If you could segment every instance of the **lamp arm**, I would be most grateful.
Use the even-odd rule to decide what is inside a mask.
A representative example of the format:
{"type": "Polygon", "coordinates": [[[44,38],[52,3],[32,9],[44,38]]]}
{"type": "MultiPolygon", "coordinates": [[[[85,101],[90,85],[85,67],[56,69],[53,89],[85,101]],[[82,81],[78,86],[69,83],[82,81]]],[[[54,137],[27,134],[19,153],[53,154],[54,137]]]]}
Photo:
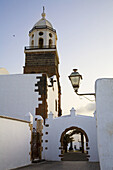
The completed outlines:
{"type": "Polygon", "coordinates": [[[77,95],[82,96],[87,95],[91,95],[95,96],[97,94],[93,93],[85,93],[79,94],[77,91],[76,93],[77,95]]]}

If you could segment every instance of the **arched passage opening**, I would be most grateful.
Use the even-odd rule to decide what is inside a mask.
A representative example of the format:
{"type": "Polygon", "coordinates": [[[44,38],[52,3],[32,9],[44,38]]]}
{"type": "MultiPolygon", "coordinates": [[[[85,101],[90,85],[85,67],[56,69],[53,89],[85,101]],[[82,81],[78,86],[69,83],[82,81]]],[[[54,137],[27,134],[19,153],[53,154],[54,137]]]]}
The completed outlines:
{"type": "Polygon", "coordinates": [[[61,155],[59,155],[61,158],[61,160],[66,161],[86,161],[90,160],[87,158],[89,157],[88,152],[88,148],[89,150],[88,144],[89,140],[87,135],[85,131],[82,129],[78,127],[72,126],[73,127],[68,127],[70,128],[65,129],[61,135],[60,141],[61,143],[61,148],[58,149],[61,149],[61,155]]]}

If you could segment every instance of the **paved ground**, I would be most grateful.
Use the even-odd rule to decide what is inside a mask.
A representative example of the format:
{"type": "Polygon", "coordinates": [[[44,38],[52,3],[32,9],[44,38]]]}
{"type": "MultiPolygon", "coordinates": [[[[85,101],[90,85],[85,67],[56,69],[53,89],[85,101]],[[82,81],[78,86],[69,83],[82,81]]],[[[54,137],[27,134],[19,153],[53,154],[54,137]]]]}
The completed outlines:
{"type": "Polygon", "coordinates": [[[57,162],[53,161],[55,162],[50,161],[46,161],[38,163],[34,163],[30,165],[25,167],[17,168],[19,170],[100,170],[99,165],[99,163],[90,162],[86,161],[87,159],[86,154],[83,154],[79,152],[69,152],[64,154],[64,161],[57,162]]]}
{"type": "Polygon", "coordinates": [[[87,161],[87,154],[86,153],[76,152],[67,152],[69,153],[64,153],[63,157],[63,161],[87,161]]]}
{"type": "Polygon", "coordinates": [[[28,166],[24,167],[18,168],[18,170],[100,170],[99,165],[99,163],[93,163],[86,161],[65,161],[57,162],[43,161],[45,162],[38,163],[34,163],[28,166]]]}

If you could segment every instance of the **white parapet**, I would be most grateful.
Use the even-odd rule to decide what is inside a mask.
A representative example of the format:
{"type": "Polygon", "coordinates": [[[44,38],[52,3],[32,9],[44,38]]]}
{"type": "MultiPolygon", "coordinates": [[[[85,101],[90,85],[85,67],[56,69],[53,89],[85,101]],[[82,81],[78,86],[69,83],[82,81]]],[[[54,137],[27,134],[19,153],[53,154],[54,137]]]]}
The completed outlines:
{"type": "Polygon", "coordinates": [[[33,117],[31,113],[30,112],[25,115],[25,120],[29,121],[29,123],[30,121],[32,125],[33,123],[33,117]]]}
{"type": "Polygon", "coordinates": [[[75,116],[76,114],[76,110],[72,107],[71,111],[70,109],[70,114],[71,116],[75,116]]]}
{"type": "Polygon", "coordinates": [[[50,119],[53,119],[53,113],[51,111],[48,115],[49,120],[50,119]]]}
{"type": "Polygon", "coordinates": [[[75,116],[75,110],[73,107],[71,110],[71,115],[67,115],[55,118],[53,118],[53,114],[51,111],[50,113],[45,121],[45,125],[43,127],[43,132],[42,141],[43,141],[42,145],[43,149],[42,154],[42,158],[46,160],[53,161],[61,161],[62,156],[63,158],[62,137],[67,131],[75,129],[78,129],[86,135],[87,139],[87,143],[86,150],[88,151],[89,161],[94,161],[94,162],[98,161],[98,157],[97,142],[97,133],[96,124],[96,120],[94,117],[79,115],[75,116]]]}

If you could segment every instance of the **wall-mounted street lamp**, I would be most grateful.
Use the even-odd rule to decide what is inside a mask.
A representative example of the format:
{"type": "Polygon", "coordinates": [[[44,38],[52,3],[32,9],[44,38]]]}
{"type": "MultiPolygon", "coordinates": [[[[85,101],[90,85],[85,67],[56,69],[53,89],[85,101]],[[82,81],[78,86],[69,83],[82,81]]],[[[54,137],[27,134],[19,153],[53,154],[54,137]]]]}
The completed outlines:
{"type": "Polygon", "coordinates": [[[84,95],[91,95],[95,96],[95,93],[87,93],[79,94],[78,91],[80,84],[80,80],[82,79],[82,75],[79,74],[79,72],[77,72],[77,69],[73,69],[73,71],[69,77],[70,80],[73,88],[77,95],[83,96],[84,95]]]}

